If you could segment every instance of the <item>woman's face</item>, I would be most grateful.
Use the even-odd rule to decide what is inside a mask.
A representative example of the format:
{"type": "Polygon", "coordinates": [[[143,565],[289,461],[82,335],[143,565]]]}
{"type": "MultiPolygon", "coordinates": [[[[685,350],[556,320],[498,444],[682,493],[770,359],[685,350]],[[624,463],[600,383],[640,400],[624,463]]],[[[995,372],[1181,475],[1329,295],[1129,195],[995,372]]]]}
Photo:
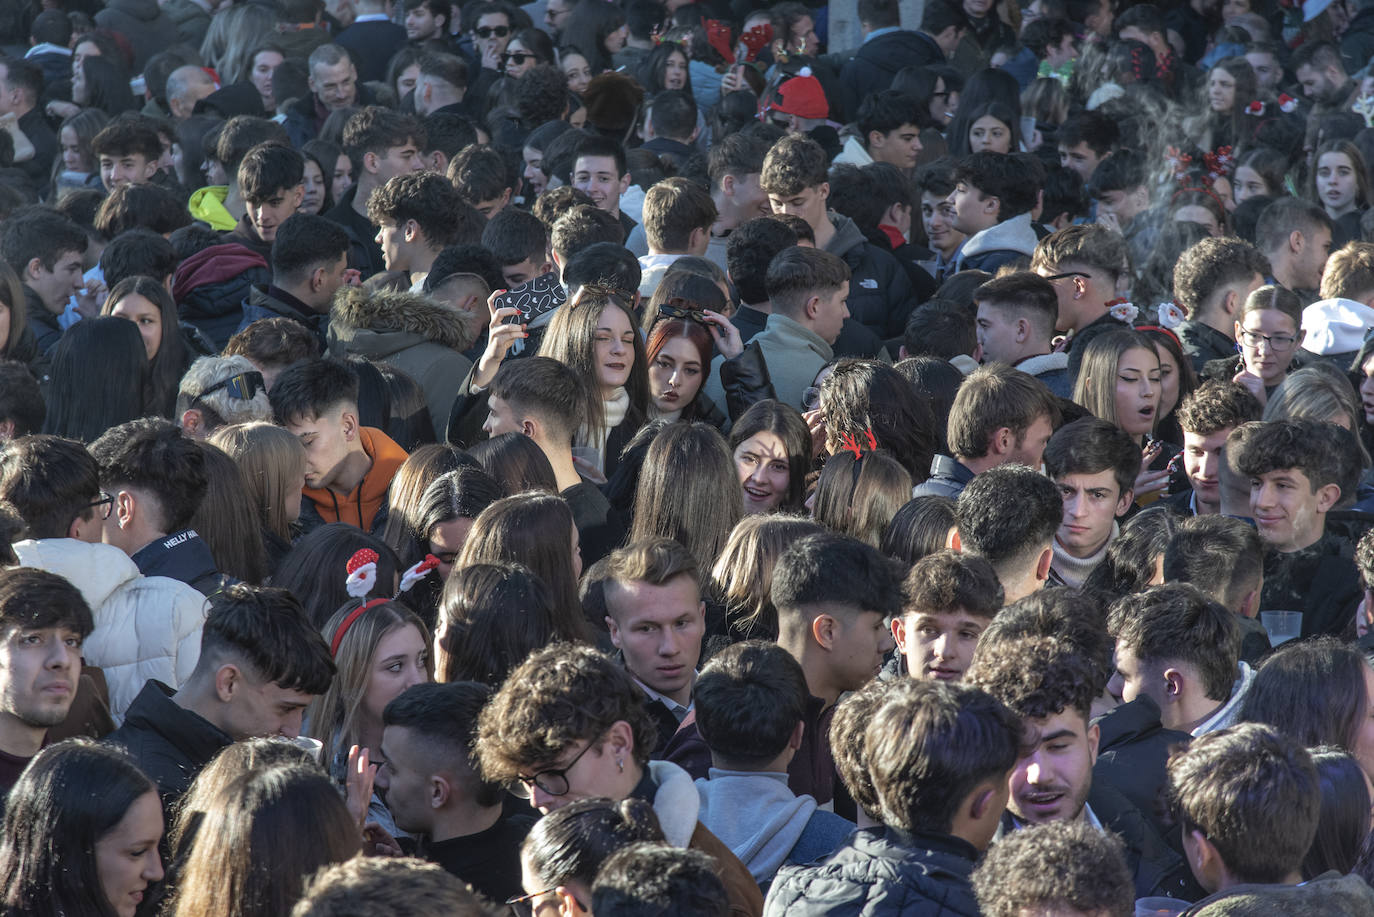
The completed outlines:
{"type": "Polygon", "coordinates": [[[337,201],[341,199],[343,195],[353,184],[352,176],[353,170],[352,162],[346,155],[341,153],[338,158],[332,178],[331,196],[337,201]]]}
{"type": "Polygon", "coordinates": [[[574,128],[581,129],[585,128],[587,121],[587,110],[584,105],[570,112],[567,118],[568,123],[574,128]]]}
{"type": "Polygon", "coordinates": [[[1321,202],[1331,217],[1336,218],[1355,209],[1358,184],[1353,164],[1345,154],[1337,152],[1329,152],[1321,155],[1318,160],[1316,174],[1316,183],[1321,202]]]}
{"type": "Polygon", "coordinates": [[[519,78],[536,65],[538,61],[535,54],[518,40],[512,39],[508,44],[504,55],[505,71],[506,75],[512,78],[519,78]]]}
{"type": "Polygon", "coordinates": [[[1236,339],[1240,342],[1243,361],[1247,370],[1263,379],[1265,387],[1273,387],[1281,382],[1289,368],[1297,347],[1299,330],[1288,315],[1276,308],[1248,312],[1235,326],[1236,339]]]}
{"type": "Polygon", "coordinates": [[[969,130],[969,144],[971,152],[976,153],[986,151],[1007,154],[1011,153],[1011,132],[1009,127],[999,119],[989,115],[984,115],[973,122],[969,130]]]}
{"type": "Polygon", "coordinates": [[[634,339],[636,332],[629,319],[621,309],[612,306],[603,309],[595,331],[594,343],[595,367],[603,398],[615,389],[624,386],[630,377],[635,358],[634,339]]]}
{"type": "Polygon", "coordinates": [[[440,579],[446,581],[451,573],[456,557],[460,554],[475,520],[471,518],[459,517],[448,521],[438,523],[431,528],[428,538],[428,553],[432,554],[440,561],[437,569],[440,579]]]}
{"type": "Polygon", "coordinates": [[[373,652],[362,704],[363,715],[372,723],[380,725],[382,721],[382,711],[389,702],[414,685],[426,683],[430,680],[427,667],[428,653],[423,636],[413,625],[406,624],[393,628],[382,636],[373,652]]]}
{"type": "Polygon", "coordinates": [[[664,415],[680,411],[693,401],[700,389],[703,379],[703,370],[699,353],[694,345],[685,336],[667,340],[649,367],[650,394],[658,411],[664,415]]]}
{"type": "Polygon", "coordinates": [[[260,94],[265,109],[270,112],[275,110],[276,104],[273,95],[272,78],[275,68],[283,62],[284,58],[279,52],[269,50],[260,52],[254,56],[251,74],[251,81],[260,94]]]}
{"type": "Polygon", "coordinates": [[[628,29],[627,25],[622,25],[607,36],[603,43],[603,47],[610,56],[620,52],[625,46],[628,36],[628,29]]]}
{"type": "Polygon", "coordinates": [[[568,88],[573,92],[579,95],[584,92],[592,76],[587,58],[578,53],[570,52],[564,54],[560,61],[560,67],[568,81],[568,88]]]}
{"type": "Polygon", "coordinates": [[[775,511],[787,495],[790,481],[790,465],[783,441],[773,432],[761,431],[743,442],[734,450],[734,459],[742,490],[743,508],[745,514],[775,511]]]}
{"type": "Polygon", "coordinates": [[[680,51],[673,51],[668,56],[664,67],[663,78],[664,89],[675,90],[680,90],[686,87],[688,72],[688,62],[686,56],[680,51]]]}
{"type": "Polygon", "coordinates": [[[1362,366],[1362,376],[1359,391],[1366,423],[1374,425],[1374,356],[1370,356],[1362,366]]]}
{"type": "Polygon", "coordinates": [[[1156,352],[1160,366],[1160,404],[1158,410],[1159,416],[1166,417],[1174,411],[1179,401],[1180,375],[1180,369],[1171,352],[1161,344],[1156,344],[1156,352]]]}
{"type": "Polygon", "coordinates": [[[142,902],[148,885],[162,880],[164,874],[158,849],[164,826],[161,804],[157,793],[151,790],[136,798],[119,822],[94,843],[94,855],[97,875],[103,893],[118,917],[133,917],[142,902]]]}
{"type": "Polygon", "coordinates": [[[396,87],[397,98],[401,99],[414,90],[420,75],[419,63],[415,63],[405,68],[397,77],[396,87]]]}
{"type": "Polygon", "coordinates": [[[1206,229],[1210,236],[1218,237],[1222,234],[1221,226],[1213,212],[1208,208],[1201,205],[1191,204],[1180,207],[1175,211],[1174,218],[1176,222],[1191,222],[1199,224],[1206,229]]]}
{"type": "Polygon", "coordinates": [[[162,337],[162,316],[160,307],[145,297],[136,293],[131,293],[120,300],[111,310],[110,315],[133,321],[138,329],[143,339],[147,357],[150,362],[155,358],[159,350],[162,337]]]}
{"type": "Polygon", "coordinates": [[[523,150],[524,169],[523,176],[529,184],[535,196],[542,194],[547,185],[547,178],[542,169],[542,152],[531,147],[526,146],[523,150]]]}
{"type": "Polygon", "coordinates": [[[64,170],[74,172],[90,172],[91,168],[82,151],[78,135],[72,127],[68,126],[62,128],[59,136],[64,170]]]}
{"type": "Polygon", "coordinates": [[[1264,180],[1257,171],[1248,166],[1239,166],[1236,171],[1233,186],[1233,195],[1237,206],[1252,197],[1270,194],[1270,190],[1264,180]]]}
{"type": "Polygon", "coordinates": [[[1159,413],[1161,393],[1161,383],[1159,359],[1154,350],[1136,347],[1126,351],[1119,358],[1115,385],[1117,420],[1118,426],[1133,436],[1142,436],[1152,431],[1159,413]]]}
{"type": "Polygon", "coordinates": [[[934,90],[928,103],[928,109],[929,115],[936,125],[942,127],[947,126],[952,116],[952,109],[950,99],[950,95],[947,91],[943,78],[937,78],[934,90]]]}
{"type": "Polygon", "coordinates": [[[1236,89],[1236,82],[1234,77],[1226,71],[1218,67],[1213,69],[1208,76],[1207,92],[1209,107],[1214,112],[1227,112],[1232,111],[1235,105],[1236,89]]]}
{"type": "Polygon", "coordinates": [[[326,187],[324,175],[318,164],[313,159],[305,158],[303,183],[304,194],[298,211],[309,214],[318,214],[322,206],[326,187]]]}

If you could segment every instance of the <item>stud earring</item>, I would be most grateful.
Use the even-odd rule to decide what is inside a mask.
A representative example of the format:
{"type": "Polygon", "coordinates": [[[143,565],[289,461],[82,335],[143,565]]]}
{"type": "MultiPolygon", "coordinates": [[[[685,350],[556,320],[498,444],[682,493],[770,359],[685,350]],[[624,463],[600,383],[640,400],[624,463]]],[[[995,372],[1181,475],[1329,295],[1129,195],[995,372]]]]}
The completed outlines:
{"type": "Polygon", "coordinates": [[[624,770],[624,762],[622,758],[618,758],[616,762],[619,770],[622,774],[624,770]]]}

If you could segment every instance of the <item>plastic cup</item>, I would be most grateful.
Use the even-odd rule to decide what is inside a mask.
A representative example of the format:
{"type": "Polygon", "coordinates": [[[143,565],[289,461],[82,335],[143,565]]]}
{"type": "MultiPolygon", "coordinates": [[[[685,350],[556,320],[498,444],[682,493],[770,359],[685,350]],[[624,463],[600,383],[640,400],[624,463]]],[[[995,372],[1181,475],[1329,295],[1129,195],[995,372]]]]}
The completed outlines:
{"type": "Polygon", "coordinates": [[[1270,639],[1271,645],[1277,648],[1280,644],[1299,637],[1301,632],[1302,613],[1294,610],[1260,611],[1261,622],[1270,639]]]}

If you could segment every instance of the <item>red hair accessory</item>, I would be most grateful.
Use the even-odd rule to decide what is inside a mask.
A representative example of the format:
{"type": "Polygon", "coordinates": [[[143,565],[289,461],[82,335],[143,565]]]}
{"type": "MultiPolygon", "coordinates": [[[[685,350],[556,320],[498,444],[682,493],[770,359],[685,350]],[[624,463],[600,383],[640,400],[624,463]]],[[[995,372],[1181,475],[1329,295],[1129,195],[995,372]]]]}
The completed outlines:
{"type": "Polygon", "coordinates": [[[755,60],[762,49],[772,44],[774,33],[771,23],[762,23],[753,27],[739,36],[740,51],[737,57],[742,57],[745,62],[751,62],[755,60]]]}
{"type": "Polygon", "coordinates": [[[1281,94],[1277,100],[1280,111],[1284,113],[1291,113],[1295,111],[1298,105],[1298,100],[1286,94],[1281,94]]]}
{"type": "Polygon", "coordinates": [[[1190,186],[1182,188],[1175,192],[1170,201],[1171,205],[1181,195],[1186,193],[1193,192],[1201,193],[1213,199],[1223,213],[1225,208],[1223,203],[1219,197],[1210,187],[1200,186],[1190,186]]]}
{"type": "Polygon", "coordinates": [[[1156,325],[1143,325],[1136,328],[1137,331],[1146,332],[1152,331],[1167,335],[1182,350],[1183,346],[1177,334],[1169,328],[1156,325]]]}
{"type": "MultiPolygon", "coordinates": [[[[853,452],[856,461],[862,459],[862,448],[853,434],[846,433],[841,436],[841,444],[845,450],[853,452]]],[[[866,429],[864,432],[867,439],[869,451],[874,451],[879,447],[876,438],[871,429],[866,429]]]]}
{"type": "Polygon", "coordinates": [[[408,592],[418,582],[439,566],[440,562],[438,558],[432,554],[427,554],[424,559],[407,570],[403,573],[398,594],[408,592]]]}
{"type": "Polygon", "coordinates": [[[365,602],[346,616],[336,631],[331,642],[331,657],[336,657],[339,647],[344,636],[351,627],[365,612],[371,608],[392,601],[385,598],[377,598],[365,602]]]}
{"type": "Polygon", "coordinates": [[[1244,110],[1246,115],[1255,116],[1263,116],[1265,112],[1265,106],[1263,102],[1258,100],[1254,100],[1249,103],[1244,110]]]}

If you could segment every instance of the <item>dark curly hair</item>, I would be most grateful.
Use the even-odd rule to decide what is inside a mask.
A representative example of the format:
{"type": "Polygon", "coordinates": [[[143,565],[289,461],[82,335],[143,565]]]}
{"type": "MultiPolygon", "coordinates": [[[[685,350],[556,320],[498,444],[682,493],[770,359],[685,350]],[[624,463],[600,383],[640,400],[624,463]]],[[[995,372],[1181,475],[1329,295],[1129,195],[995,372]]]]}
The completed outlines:
{"type": "Polygon", "coordinates": [[[1046,912],[1062,908],[1103,917],[1130,917],[1134,912],[1133,878],[1125,862],[1124,845],[1115,833],[1098,829],[1083,820],[1034,825],[1007,835],[990,849],[982,864],[972,874],[973,887],[984,917],[1016,917],[1027,912],[1046,912]]]}
{"type": "Polygon", "coordinates": [[[987,645],[990,654],[996,645],[1028,637],[1044,637],[1059,640],[1091,659],[1099,668],[1103,686],[1115,671],[1113,662],[1114,642],[1107,632],[1105,610],[1096,597],[1067,587],[1058,586],[1044,588],[1003,608],[980,637],[979,646],[987,645]]]}
{"type": "Polygon", "coordinates": [[[1038,636],[992,644],[979,643],[967,674],[966,683],[985,690],[1024,718],[1039,719],[1050,717],[1071,709],[1087,718],[1094,700],[1101,695],[1106,685],[1102,668],[1087,655],[1055,638],[1038,636]]]}
{"type": "Polygon", "coordinates": [[[1166,663],[1187,663],[1198,670],[1206,697],[1222,703],[1229,698],[1240,653],[1240,631],[1232,613],[1189,584],[1170,583],[1149,588],[1140,594],[1125,596],[1113,605],[1109,614],[1109,631],[1119,644],[1128,648],[1142,666],[1161,667],[1166,663]]]}
{"type": "Polygon", "coordinates": [[[1239,384],[1218,380],[1210,380],[1203,383],[1190,394],[1184,397],[1177,411],[1177,419],[1183,431],[1206,437],[1221,430],[1236,427],[1243,423],[1260,420],[1263,408],[1253,394],[1239,384]]]}
{"type": "Polygon", "coordinates": [[[836,771],[859,808],[876,821],[881,820],[881,809],[868,765],[867,746],[865,740],[865,728],[884,698],[889,681],[875,678],[858,690],[845,695],[837,705],[831,721],[829,740],[836,771]]]}
{"type": "Polygon", "coordinates": [[[1002,606],[1004,592],[991,565],[986,559],[974,554],[964,554],[950,550],[942,550],[917,560],[904,581],[905,612],[949,613],[958,610],[980,617],[992,618],[1002,606]]]}

